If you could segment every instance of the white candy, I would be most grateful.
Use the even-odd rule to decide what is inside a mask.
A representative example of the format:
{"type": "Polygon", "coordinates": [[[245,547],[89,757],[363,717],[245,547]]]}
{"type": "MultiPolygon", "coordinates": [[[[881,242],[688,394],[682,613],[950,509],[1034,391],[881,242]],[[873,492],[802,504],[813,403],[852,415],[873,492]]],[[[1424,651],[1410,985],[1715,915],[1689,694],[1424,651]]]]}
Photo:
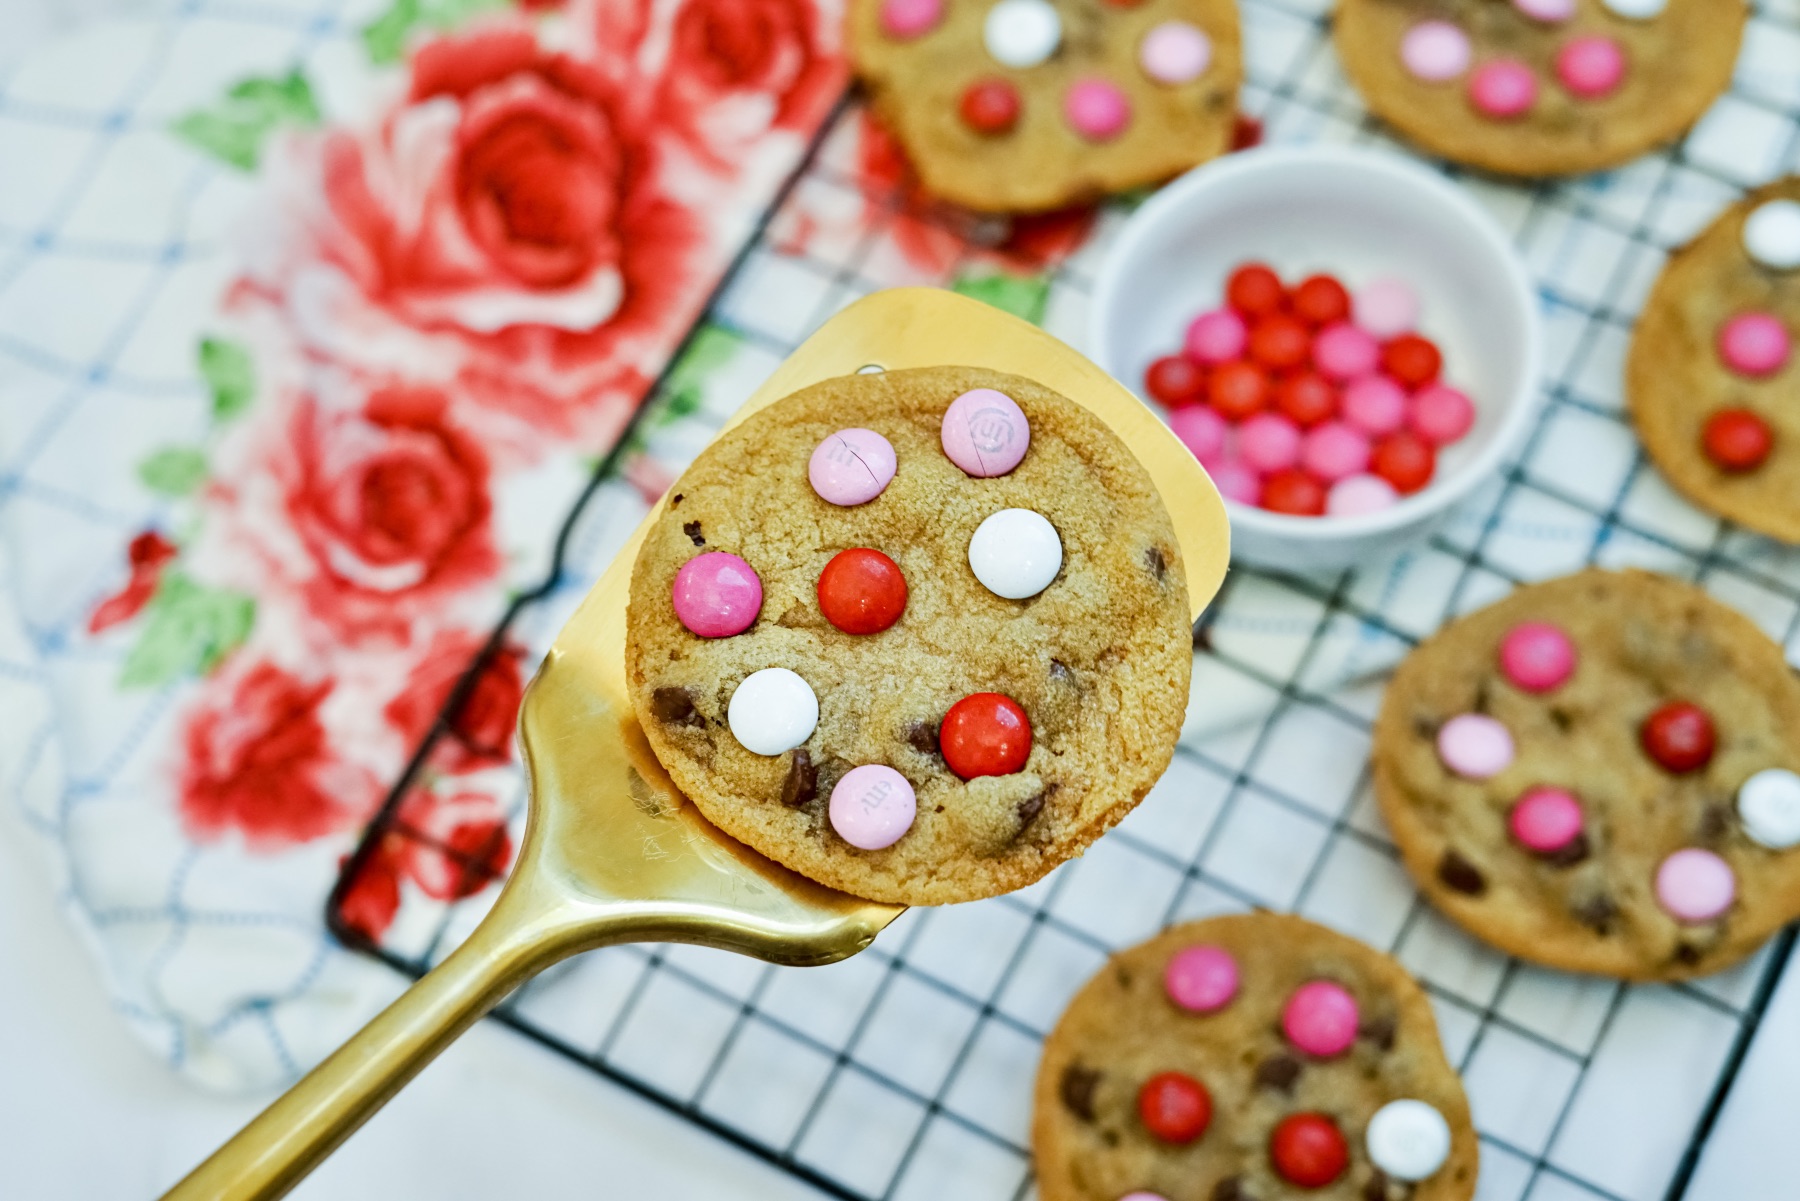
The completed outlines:
{"type": "Polygon", "coordinates": [[[1800,844],[1800,775],[1783,769],[1769,769],[1753,774],[1740,788],[1737,795],[1738,812],[1746,833],[1752,840],[1765,847],[1780,850],[1800,844]]]}
{"type": "Polygon", "coordinates": [[[1415,1099],[1403,1099],[1388,1103],[1374,1114],[1366,1127],[1365,1144],[1371,1161],[1385,1175],[1404,1182],[1421,1181],[1435,1173],[1447,1159],[1451,1148],[1452,1134],[1446,1119],[1431,1104],[1415,1099]]]}
{"type": "Polygon", "coordinates": [[[1029,69],[1046,61],[1060,45],[1062,29],[1059,13],[1045,0],[1001,0],[988,12],[983,29],[984,43],[990,55],[1004,66],[1029,69]]]}
{"type": "Polygon", "coordinates": [[[779,755],[804,743],[816,728],[819,715],[818,702],[812,689],[802,677],[786,668],[770,668],[757,671],[741,682],[731,697],[728,708],[728,723],[736,740],[752,753],[768,756],[779,755]]]}
{"type": "Polygon", "coordinates": [[[1743,243],[1748,254],[1761,265],[1776,270],[1791,270],[1800,267],[1800,202],[1788,200],[1774,200],[1762,204],[1749,215],[1743,229],[1743,243]]]}
{"type": "Polygon", "coordinates": [[[1050,522],[1037,512],[1025,509],[1006,509],[995,513],[984,520],[970,540],[968,555],[971,569],[982,584],[997,595],[1009,599],[1023,599],[1036,595],[1054,580],[1062,565],[1062,549],[1059,536],[1050,522]]]}
{"type": "Polygon", "coordinates": [[[1660,15],[1666,6],[1668,0],[1602,0],[1604,6],[1620,17],[1636,20],[1647,20],[1660,15]]]}

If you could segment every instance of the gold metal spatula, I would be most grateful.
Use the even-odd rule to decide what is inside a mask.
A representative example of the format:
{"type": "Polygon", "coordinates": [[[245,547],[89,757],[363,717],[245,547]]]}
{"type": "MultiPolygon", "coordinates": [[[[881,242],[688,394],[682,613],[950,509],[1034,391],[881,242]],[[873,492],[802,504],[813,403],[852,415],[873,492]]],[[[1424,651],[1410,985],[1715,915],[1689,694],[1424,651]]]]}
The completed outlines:
{"type": "MultiPolygon", "coordinates": [[[[626,610],[631,567],[659,502],[558,636],[522,700],[520,733],[531,789],[525,840],[511,875],[488,915],[461,946],[165,1195],[179,1201],[242,1201],[283,1196],[458,1035],[521,983],[575,952],[625,942],[684,942],[726,949],[787,966],[828,964],[862,950],[903,910],[825,889],[717,833],[676,789],[653,756],[631,709],[624,664],[626,610]]],[[[1195,617],[1215,594],[1227,566],[1229,533],[1221,498],[1190,454],[1146,407],[1094,365],[1041,330],[987,305],[936,289],[899,289],[872,295],[839,313],[793,353],[733,417],[728,426],[807,385],[867,367],[979,366],[1031,377],[1093,411],[1127,443],[1158,485],[1181,545],[1195,617]]]]}

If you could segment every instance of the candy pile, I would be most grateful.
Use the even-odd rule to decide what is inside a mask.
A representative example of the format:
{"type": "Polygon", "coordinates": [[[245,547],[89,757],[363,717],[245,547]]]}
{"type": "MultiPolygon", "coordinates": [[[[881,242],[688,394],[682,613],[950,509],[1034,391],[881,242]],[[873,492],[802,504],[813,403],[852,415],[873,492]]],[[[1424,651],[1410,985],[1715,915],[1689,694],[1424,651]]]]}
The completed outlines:
{"type": "MultiPolygon", "coordinates": [[[[789,786],[806,795],[784,798],[794,805],[810,800],[817,776],[803,747],[819,723],[819,704],[811,685],[792,669],[773,667],[755,671],[738,684],[727,703],[727,724],[739,744],[754,754],[773,757],[796,750],[796,770],[789,773],[789,786]]],[[[998,509],[981,522],[968,542],[967,559],[979,583],[1000,597],[1021,601],[1052,585],[1062,567],[1062,544],[1054,525],[1032,509],[998,509]]],[[[1024,769],[1032,747],[1032,725],[1022,705],[1000,693],[982,692],[962,697],[949,707],[937,733],[936,746],[950,770],[961,779],[1012,774],[1024,769]]],[[[904,573],[893,559],[874,547],[851,547],[836,554],[819,574],[815,590],[820,613],[837,630],[856,636],[876,636],[902,619],[909,595],[904,573]]],[[[731,638],[751,628],[763,607],[763,583],[751,564],[735,554],[710,550],[687,561],[675,575],[671,597],[675,615],[687,630],[702,638],[731,638]]],[[[983,388],[964,392],[949,405],[941,422],[941,443],[945,455],[970,478],[1006,476],[1023,461],[1031,440],[1029,422],[1017,403],[999,391],[983,388]]],[[[831,827],[850,845],[868,851],[895,844],[914,824],[917,802],[913,785],[895,769],[881,764],[864,764],[847,771],[832,789],[827,808],[831,827]]],[[[807,476],[816,495],[832,505],[851,507],[872,502],[889,486],[899,467],[894,445],[876,430],[843,429],[821,441],[810,457],[807,476]]],[[[671,698],[669,719],[678,720],[692,712],[685,698],[671,698]]]]}
{"type": "Polygon", "coordinates": [[[1435,474],[1437,451],[1463,438],[1475,421],[1470,397],[1441,381],[1442,355],[1434,342],[1415,331],[1420,301],[1411,286],[1395,278],[1376,279],[1352,294],[1330,274],[1312,275],[1290,290],[1264,263],[1245,263],[1234,270],[1227,281],[1225,306],[1199,315],[1188,327],[1182,350],[1152,362],[1143,381],[1146,394],[1170,409],[1169,425],[1203,464],[1226,499],[1293,516],[1350,515],[1378,511],[1427,486],[1435,474]]]}

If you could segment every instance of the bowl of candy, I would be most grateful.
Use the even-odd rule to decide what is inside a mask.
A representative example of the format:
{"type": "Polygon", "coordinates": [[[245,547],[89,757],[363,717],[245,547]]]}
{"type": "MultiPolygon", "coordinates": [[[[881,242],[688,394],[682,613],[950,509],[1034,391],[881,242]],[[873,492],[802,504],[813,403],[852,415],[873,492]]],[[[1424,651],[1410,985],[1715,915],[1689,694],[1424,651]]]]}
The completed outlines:
{"type": "Polygon", "coordinates": [[[1291,570],[1338,569],[1391,553],[1427,533],[1498,468],[1529,427],[1538,396],[1541,337],[1534,290],[1506,235],[1472,199],[1442,177],[1388,154],[1344,147],[1258,148],[1203,166],[1162,188],[1128,219],[1101,268],[1091,312],[1089,349],[1098,363],[1160,412],[1209,472],[1228,504],[1236,558],[1291,570]]]}

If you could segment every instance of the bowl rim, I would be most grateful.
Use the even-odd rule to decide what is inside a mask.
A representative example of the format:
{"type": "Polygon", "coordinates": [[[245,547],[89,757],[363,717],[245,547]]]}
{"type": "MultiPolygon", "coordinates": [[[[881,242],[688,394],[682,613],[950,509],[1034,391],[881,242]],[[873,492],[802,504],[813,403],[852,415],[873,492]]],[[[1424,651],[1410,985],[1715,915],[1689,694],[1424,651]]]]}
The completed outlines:
{"type": "MultiPolygon", "coordinates": [[[[1089,316],[1089,337],[1098,364],[1110,373],[1115,365],[1106,329],[1123,285],[1123,265],[1133,250],[1173,223],[1196,198],[1239,178],[1304,166],[1377,175],[1450,213],[1499,265],[1507,294],[1524,318],[1519,387],[1503,401],[1509,406],[1489,443],[1457,471],[1386,509],[1366,514],[1311,517],[1274,513],[1225,498],[1232,521],[1246,529],[1293,539],[1320,540],[1385,534],[1415,526],[1461,502],[1492,475],[1523,438],[1540,405],[1543,333],[1536,288],[1512,243],[1494,218],[1463,190],[1440,174],[1391,152],[1341,145],[1279,145],[1254,148],[1199,166],[1162,187],[1127,217],[1100,265],[1089,316]]],[[[1145,405],[1156,408],[1133,385],[1121,380],[1145,405]]]]}

